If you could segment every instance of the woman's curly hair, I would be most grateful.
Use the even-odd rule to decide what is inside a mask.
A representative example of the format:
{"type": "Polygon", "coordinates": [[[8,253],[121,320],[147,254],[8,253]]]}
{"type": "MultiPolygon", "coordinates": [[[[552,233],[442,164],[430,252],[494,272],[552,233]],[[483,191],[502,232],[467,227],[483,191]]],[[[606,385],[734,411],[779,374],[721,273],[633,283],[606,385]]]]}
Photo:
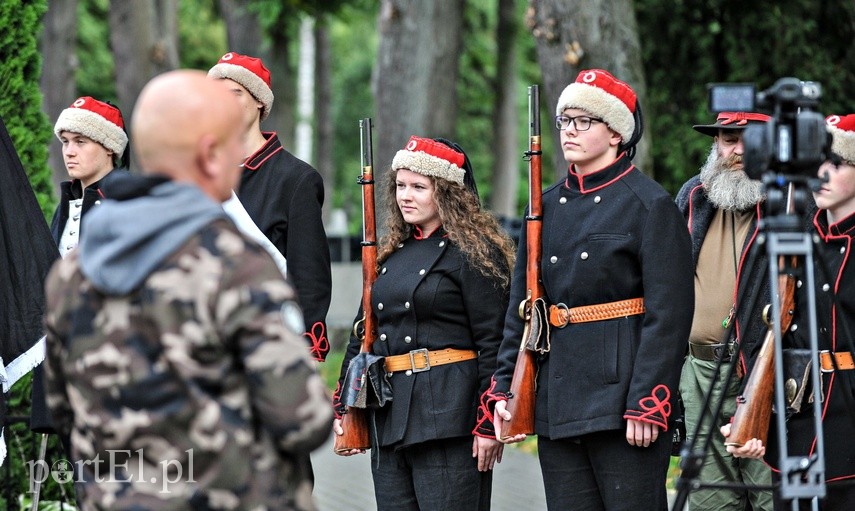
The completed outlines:
{"type": "MultiPolygon", "coordinates": [[[[427,176],[434,185],[434,197],[442,225],[449,238],[462,252],[471,266],[478,269],[484,276],[496,278],[503,287],[508,286],[510,281],[510,272],[514,265],[515,250],[513,242],[500,226],[493,215],[481,209],[479,199],[464,186],[444,179],[427,176]]],[[[380,241],[378,249],[378,261],[382,262],[398,248],[398,244],[409,238],[414,230],[414,226],[405,222],[398,206],[396,196],[396,169],[390,169],[389,174],[382,198],[387,212],[385,225],[386,232],[380,241]]]]}

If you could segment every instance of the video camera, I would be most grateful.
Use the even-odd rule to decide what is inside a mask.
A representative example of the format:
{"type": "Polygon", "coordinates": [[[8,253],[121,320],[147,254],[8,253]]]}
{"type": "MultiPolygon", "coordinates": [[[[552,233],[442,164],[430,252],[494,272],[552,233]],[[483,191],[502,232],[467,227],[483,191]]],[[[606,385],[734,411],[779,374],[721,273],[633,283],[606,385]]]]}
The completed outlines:
{"type": "Polygon", "coordinates": [[[751,179],[762,180],[763,174],[770,171],[780,174],[816,177],[817,168],[830,157],[831,135],[827,132],[824,117],[818,110],[822,89],[819,83],[790,78],[781,78],[767,90],[756,92],[754,84],[739,83],[735,84],[717,83],[709,85],[710,111],[715,112],[736,111],[768,113],[772,118],[768,123],[747,126],[743,138],[744,151],[743,162],[745,172],[751,179]]]}

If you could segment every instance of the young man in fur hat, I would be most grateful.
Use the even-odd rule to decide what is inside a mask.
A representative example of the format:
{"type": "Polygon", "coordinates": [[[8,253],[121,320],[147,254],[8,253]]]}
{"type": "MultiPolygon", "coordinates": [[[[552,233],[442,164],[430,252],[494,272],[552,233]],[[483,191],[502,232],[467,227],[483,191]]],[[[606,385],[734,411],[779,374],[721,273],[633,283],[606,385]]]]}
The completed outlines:
{"type": "Polygon", "coordinates": [[[322,361],[330,349],[325,321],[331,298],[331,274],[329,249],[322,219],[324,189],[321,175],[308,164],[285,150],[275,132],[262,132],[260,124],[270,113],[274,99],[269,71],[259,58],[228,52],[208,72],[209,77],[226,80],[242,108],[242,122],[247,130],[244,150],[246,157],[237,196],[253,221],[286,259],[288,276],[295,286],[305,319],[306,329],[304,335],[316,360],[322,361]]]}
{"type": "MultiPolygon", "coordinates": [[[[757,220],[761,217],[762,183],[749,178],[743,169],[743,134],[748,125],[766,123],[770,116],[749,112],[721,112],[713,124],[693,126],[696,131],[713,137],[713,143],[706,161],[697,175],[684,184],[677,196],[677,203],[687,220],[692,242],[692,254],[695,270],[694,284],[696,305],[688,342],[688,353],[681,376],[680,390],[684,405],[687,434],[694,432],[707,394],[712,391],[715,398],[706,414],[705,427],[694,440],[698,445],[704,441],[714,423],[716,427],[729,421],[734,413],[741,380],[738,376],[725,384],[729,361],[735,352],[735,339],[722,339],[731,321],[736,321],[742,347],[739,374],[747,374],[748,355],[757,349],[765,336],[767,327],[759,318],[768,298],[758,298],[754,312],[740,309],[737,297],[746,300],[761,290],[763,297],[768,297],[768,279],[759,278],[768,262],[764,257],[756,257],[752,268],[747,268],[748,254],[758,234],[757,220]],[[718,399],[724,399],[720,416],[710,418],[718,399]],[[719,358],[724,360],[714,389],[712,383],[719,358]]],[[[755,460],[737,459],[728,453],[720,438],[715,438],[705,459],[700,476],[703,482],[737,482],[771,485],[770,468],[755,460]]],[[[691,510],[745,510],[749,503],[754,511],[772,511],[771,491],[740,492],[723,489],[702,488],[689,494],[691,510]]]]}
{"type": "MultiPolygon", "coordinates": [[[[555,122],[568,171],[564,178],[543,192],[542,281],[549,301],[548,354],[538,357],[534,431],[538,436],[538,452],[549,510],[584,509],[633,510],[666,508],[665,484],[671,449],[671,434],[665,434],[672,425],[683,349],[692,316],[693,298],[689,237],[682,218],[669,194],[632,164],[634,149],[643,132],[642,114],[634,90],[602,69],[580,71],[576,81],[565,88],[557,102],[555,122]]],[[[480,413],[489,413],[494,404],[493,422],[498,439],[516,442],[526,435],[503,438],[504,422],[512,418],[506,406],[524,327],[517,308],[526,296],[526,239],[522,236],[511,286],[511,294],[493,385],[484,395],[480,413]]]]}
{"type": "MultiPolygon", "coordinates": [[[[59,115],[53,131],[62,145],[62,155],[70,180],[61,183],[59,202],[51,223],[51,233],[62,258],[77,246],[82,226],[82,218],[106,196],[102,188],[105,178],[113,169],[126,163],[125,153],[128,143],[123,117],[119,109],[111,104],[86,96],[77,99],[59,115]]],[[[43,369],[41,364],[34,369],[33,376],[31,419],[31,430],[40,433],[55,433],[53,423],[46,407],[43,389],[43,369]]],[[[62,438],[62,442],[68,450],[68,438],[62,438]]]]}
{"type": "MultiPolygon", "coordinates": [[[[818,176],[826,181],[812,194],[819,209],[813,218],[813,231],[821,240],[814,255],[818,335],[821,368],[822,420],[825,460],[826,498],[819,502],[822,511],[855,510],[855,445],[852,441],[853,421],[852,397],[855,393],[855,363],[852,352],[855,328],[855,265],[849,256],[855,242],[855,114],[829,116],[826,120],[828,131],[833,135],[832,152],[836,156],[819,167],[818,176]],[[828,273],[821,271],[823,265],[828,273]]],[[[816,447],[812,405],[804,401],[799,412],[790,416],[787,421],[787,449],[790,456],[810,455],[816,447]]],[[[810,345],[807,310],[803,293],[796,293],[795,313],[788,333],[783,340],[783,348],[807,349],[810,345]]],[[[740,447],[727,447],[734,455],[765,459],[774,468],[780,463],[777,441],[776,418],[772,417],[768,449],[755,439],[740,447]]],[[[809,501],[800,501],[801,509],[811,509],[809,501]]],[[[729,436],[730,424],[722,428],[722,434],[729,436]]]]}
{"type": "Polygon", "coordinates": [[[79,236],[82,216],[104,196],[101,186],[101,180],[115,168],[121,166],[128,141],[121,112],[113,105],[88,97],[80,97],[59,115],[53,131],[62,144],[63,159],[71,181],[61,183],[60,201],[51,224],[51,231],[63,257],[76,246],[79,236]]]}

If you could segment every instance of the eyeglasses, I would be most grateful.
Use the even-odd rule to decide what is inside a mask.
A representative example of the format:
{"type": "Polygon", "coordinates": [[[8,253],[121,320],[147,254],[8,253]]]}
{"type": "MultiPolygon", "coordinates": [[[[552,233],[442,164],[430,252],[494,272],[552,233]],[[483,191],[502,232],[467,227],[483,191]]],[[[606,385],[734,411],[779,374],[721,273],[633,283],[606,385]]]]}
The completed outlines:
{"type": "Polygon", "coordinates": [[[577,132],[585,131],[589,130],[592,124],[596,122],[599,123],[604,122],[602,119],[585,116],[570,117],[565,115],[559,115],[555,117],[555,125],[558,130],[567,130],[572,125],[577,132]]]}

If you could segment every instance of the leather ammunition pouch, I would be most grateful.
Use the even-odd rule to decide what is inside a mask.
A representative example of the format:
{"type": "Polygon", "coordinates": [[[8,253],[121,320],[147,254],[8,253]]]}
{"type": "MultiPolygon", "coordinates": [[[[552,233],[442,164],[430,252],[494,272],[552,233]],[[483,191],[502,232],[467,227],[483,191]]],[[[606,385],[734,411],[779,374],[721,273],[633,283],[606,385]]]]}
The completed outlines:
{"type": "Polygon", "coordinates": [[[379,409],[387,403],[391,401],[393,397],[391,383],[385,369],[385,357],[363,352],[359,352],[351,361],[346,373],[342,387],[341,400],[345,405],[357,408],[379,409]]]}
{"type": "Polygon", "coordinates": [[[811,359],[813,354],[812,350],[791,348],[783,350],[783,363],[786,412],[787,417],[797,414],[810,405],[813,401],[813,394],[811,382],[811,359]]]}
{"type": "MultiPolygon", "coordinates": [[[[524,338],[525,348],[539,354],[543,355],[549,352],[551,348],[551,343],[547,305],[544,299],[540,298],[532,303],[529,317],[523,332],[524,338]]],[[[521,304],[521,314],[523,313],[522,309],[525,305],[521,304]]]]}

